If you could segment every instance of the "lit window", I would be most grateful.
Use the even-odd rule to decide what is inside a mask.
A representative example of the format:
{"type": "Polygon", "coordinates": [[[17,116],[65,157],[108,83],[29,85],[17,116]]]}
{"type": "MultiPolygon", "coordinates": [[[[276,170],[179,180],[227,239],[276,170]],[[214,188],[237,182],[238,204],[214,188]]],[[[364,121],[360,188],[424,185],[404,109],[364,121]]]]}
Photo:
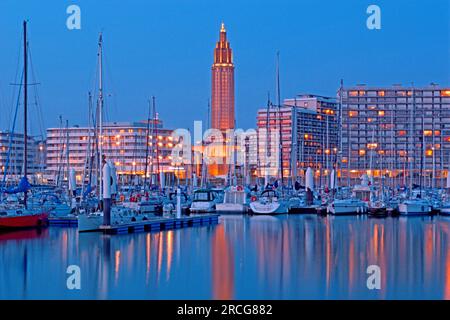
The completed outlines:
{"type": "Polygon", "coordinates": [[[360,156],[364,156],[366,153],[367,152],[363,149],[361,149],[360,151],[359,149],[359,154],[360,156]]]}
{"type": "Polygon", "coordinates": [[[379,111],[378,112],[378,116],[384,116],[385,115],[385,111],[381,110],[379,111]]]}

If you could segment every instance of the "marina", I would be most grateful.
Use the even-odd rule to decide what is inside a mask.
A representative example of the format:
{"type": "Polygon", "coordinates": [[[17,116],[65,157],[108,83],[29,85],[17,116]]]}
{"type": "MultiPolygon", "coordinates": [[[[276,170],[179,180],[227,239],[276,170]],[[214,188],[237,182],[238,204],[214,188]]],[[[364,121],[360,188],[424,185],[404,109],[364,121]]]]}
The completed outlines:
{"type": "MultiPolygon", "coordinates": [[[[234,8],[252,14],[247,24],[237,23],[233,16],[213,9],[203,20],[184,21],[176,10],[167,10],[164,20],[152,12],[152,21],[139,15],[117,28],[98,15],[105,27],[92,22],[72,24],[81,14],[80,6],[71,4],[64,37],[58,34],[61,44],[43,38],[53,20],[38,12],[35,17],[5,20],[5,50],[0,50],[0,59],[6,67],[0,82],[0,299],[80,299],[231,300],[314,299],[323,300],[450,299],[450,86],[425,61],[413,65],[424,74],[436,76],[444,85],[431,82],[408,64],[403,73],[387,63],[373,67],[345,40],[351,51],[318,49],[317,43],[327,43],[327,48],[344,47],[342,32],[315,27],[317,14],[302,14],[300,19],[285,20],[294,12],[305,12],[303,3],[275,19],[282,6],[270,10],[255,23],[259,10],[244,6],[234,8]],[[260,21],[286,21],[302,42],[273,32],[285,24],[269,25],[260,21]],[[203,45],[209,43],[209,60],[197,59],[205,54],[203,45]],[[409,79],[406,84],[387,84],[386,80],[409,79]],[[383,82],[373,85],[352,82],[363,79],[383,82]],[[17,61],[11,46],[17,43],[17,61]]],[[[374,52],[372,37],[354,32],[347,39],[371,39],[364,55],[374,52]]],[[[430,56],[420,47],[405,51],[404,55],[430,56]]],[[[395,43],[381,41],[379,48],[393,50],[395,43]]],[[[149,5],[142,3],[141,12],[149,12],[149,5]]],[[[442,71],[447,58],[435,70],[442,71]]],[[[428,49],[439,54],[445,49],[428,49]]],[[[435,37],[437,28],[430,29],[435,37]]]]}

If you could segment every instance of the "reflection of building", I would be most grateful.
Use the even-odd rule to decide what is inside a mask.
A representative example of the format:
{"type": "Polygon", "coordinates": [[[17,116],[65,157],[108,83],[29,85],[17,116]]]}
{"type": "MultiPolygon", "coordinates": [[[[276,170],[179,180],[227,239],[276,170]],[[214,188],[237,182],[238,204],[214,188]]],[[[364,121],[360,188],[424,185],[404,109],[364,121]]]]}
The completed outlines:
{"type": "Polygon", "coordinates": [[[422,182],[432,185],[433,166],[436,171],[434,176],[440,179],[443,184],[444,170],[448,169],[448,158],[450,154],[450,89],[432,85],[425,87],[403,87],[399,85],[387,87],[368,87],[363,85],[345,88],[343,92],[343,125],[342,176],[347,177],[349,170],[351,178],[358,178],[363,172],[372,173],[375,178],[383,175],[395,178],[389,180],[396,185],[405,183],[411,167],[414,173],[415,183],[419,183],[421,162],[423,166],[422,182]]]}
{"type": "MultiPolygon", "coordinates": [[[[24,143],[24,135],[20,133],[16,133],[12,134],[7,131],[0,131],[0,174],[2,179],[6,169],[7,176],[15,179],[22,176],[23,169],[24,143]]],[[[31,179],[34,174],[38,178],[45,168],[42,160],[45,155],[45,151],[44,144],[29,136],[28,139],[28,164],[27,169],[31,179]]]]}
{"type": "MultiPolygon", "coordinates": [[[[103,126],[103,152],[106,158],[114,163],[120,176],[144,176],[147,150],[146,146],[147,120],[142,122],[108,123],[103,126]]],[[[47,128],[47,174],[49,179],[55,179],[57,174],[66,171],[65,167],[67,162],[66,141],[68,140],[69,167],[75,169],[79,180],[86,167],[86,161],[97,151],[94,135],[96,131],[92,128],[75,126],[68,128],[47,128]],[[89,140],[91,141],[90,150],[90,155],[88,155],[89,140]]],[[[172,130],[162,128],[162,120],[154,120],[158,123],[154,130],[150,124],[147,172],[149,176],[152,168],[155,175],[159,172],[173,172],[171,151],[173,147],[172,130]]]]}
{"type": "MultiPolygon", "coordinates": [[[[219,40],[216,44],[214,51],[214,62],[212,68],[212,86],[211,123],[212,129],[218,129],[224,132],[235,127],[235,112],[234,89],[234,68],[232,50],[228,41],[224,24],[222,23],[219,40]]],[[[209,166],[209,173],[214,176],[222,176],[227,174],[227,164],[213,164],[209,166]]],[[[227,151],[224,147],[217,156],[226,155],[227,151]]]]}
{"type": "Polygon", "coordinates": [[[268,112],[267,108],[259,109],[257,115],[258,141],[258,149],[259,177],[279,175],[280,161],[279,152],[280,120],[281,122],[281,134],[284,177],[290,176],[290,168],[297,165],[297,176],[302,175],[302,171],[308,167],[322,171],[321,175],[327,175],[333,167],[336,158],[337,144],[337,104],[336,99],[314,95],[301,95],[293,99],[285,99],[282,108],[270,108],[268,112]],[[266,161],[267,157],[268,150],[272,161],[266,161]],[[267,138],[265,133],[268,128],[270,133],[267,138]]]}

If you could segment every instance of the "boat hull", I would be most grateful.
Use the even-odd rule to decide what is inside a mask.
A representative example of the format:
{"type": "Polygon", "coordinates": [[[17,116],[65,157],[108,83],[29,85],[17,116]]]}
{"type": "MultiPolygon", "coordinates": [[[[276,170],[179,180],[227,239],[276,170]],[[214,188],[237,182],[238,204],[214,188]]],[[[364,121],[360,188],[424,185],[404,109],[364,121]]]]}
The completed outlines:
{"type": "Polygon", "coordinates": [[[194,203],[193,201],[190,207],[190,212],[195,213],[211,213],[216,212],[216,204],[212,201],[195,201],[194,203]]]}
{"type": "Polygon", "coordinates": [[[369,216],[376,217],[386,217],[388,216],[388,212],[386,208],[382,207],[380,208],[370,208],[368,214],[369,216]]]}
{"type": "Polygon", "coordinates": [[[402,203],[401,205],[400,203],[398,210],[399,210],[399,214],[405,216],[410,216],[427,215],[431,214],[431,207],[427,205],[421,204],[412,204],[402,203]]]}
{"type": "Polygon", "coordinates": [[[8,216],[0,218],[0,229],[16,229],[33,228],[46,227],[48,224],[48,213],[42,213],[40,214],[27,215],[15,216],[8,216]]]}
{"type": "Polygon", "coordinates": [[[252,202],[250,205],[250,209],[253,214],[260,215],[269,215],[284,214],[288,213],[288,210],[286,206],[279,203],[272,203],[264,204],[256,202],[252,202]]]}
{"type": "Polygon", "coordinates": [[[248,207],[242,204],[224,203],[218,203],[220,204],[216,204],[216,211],[219,212],[237,212],[244,213],[248,211],[248,207]]]}
{"type": "Polygon", "coordinates": [[[357,215],[366,213],[367,210],[363,205],[359,204],[332,204],[327,207],[327,212],[333,215],[357,215]]]}
{"type": "Polygon", "coordinates": [[[85,232],[98,231],[103,222],[103,216],[101,215],[79,215],[78,218],[78,231],[81,232],[85,232]]]}
{"type": "Polygon", "coordinates": [[[320,206],[307,206],[303,207],[293,207],[289,208],[289,213],[292,214],[316,214],[319,207],[320,206]]]}

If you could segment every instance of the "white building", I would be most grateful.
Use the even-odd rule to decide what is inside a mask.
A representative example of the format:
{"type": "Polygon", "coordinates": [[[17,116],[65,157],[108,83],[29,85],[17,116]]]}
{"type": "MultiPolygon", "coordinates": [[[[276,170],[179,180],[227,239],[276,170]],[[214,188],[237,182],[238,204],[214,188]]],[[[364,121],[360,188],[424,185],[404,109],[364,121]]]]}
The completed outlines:
{"type": "MultiPolygon", "coordinates": [[[[173,146],[172,130],[163,128],[161,120],[155,119],[156,127],[151,122],[149,132],[147,121],[137,122],[117,122],[107,123],[103,126],[102,149],[105,159],[114,163],[117,169],[117,174],[123,178],[143,177],[145,172],[147,152],[148,153],[147,176],[152,172],[156,175],[160,172],[173,172],[171,157],[171,150],[173,146]],[[147,139],[147,130],[150,134],[147,139]],[[148,149],[146,146],[148,140],[148,149]]],[[[76,171],[77,182],[81,183],[83,176],[87,179],[88,172],[87,168],[95,167],[94,160],[99,151],[95,136],[97,131],[93,128],[76,126],[66,128],[47,128],[47,138],[46,177],[50,183],[55,181],[56,177],[67,180],[67,165],[76,171]]]]}
{"type": "MultiPolygon", "coordinates": [[[[0,181],[2,181],[6,171],[6,177],[8,180],[17,181],[23,175],[24,145],[24,137],[23,133],[16,133],[12,134],[8,131],[0,131],[0,181]]],[[[42,160],[45,158],[45,148],[43,143],[32,137],[28,136],[28,153],[27,158],[28,162],[27,169],[28,174],[31,181],[36,182],[40,179],[45,168],[45,161],[42,160]]]]}

